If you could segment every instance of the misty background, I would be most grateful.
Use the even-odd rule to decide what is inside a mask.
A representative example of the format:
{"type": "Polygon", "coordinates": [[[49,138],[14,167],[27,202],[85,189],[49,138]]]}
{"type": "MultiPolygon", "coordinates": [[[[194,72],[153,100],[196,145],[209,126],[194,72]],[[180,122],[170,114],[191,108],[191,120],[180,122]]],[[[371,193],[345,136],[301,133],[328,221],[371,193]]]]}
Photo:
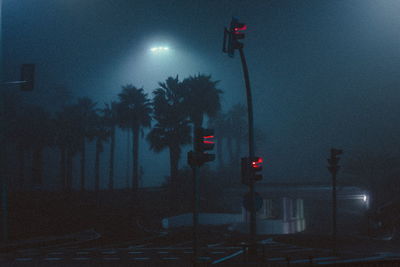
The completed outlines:
{"type": "MultiPolygon", "coordinates": [[[[330,182],[330,175],[326,168],[330,147],[336,147],[344,149],[343,163],[352,152],[379,153],[386,150],[399,151],[400,78],[397,73],[400,68],[400,17],[400,2],[395,0],[311,1],[190,1],[178,0],[174,1],[154,0],[150,1],[40,0],[4,0],[2,9],[4,80],[19,80],[21,63],[36,63],[35,91],[21,94],[25,102],[39,105],[53,111],[63,104],[83,96],[92,97],[99,105],[116,99],[123,85],[130,83],[145,90],[149,95],[169,76],[183,78],[200,73],[211,74],[213,79],[220,80],[218,88],[223,90],[222,107],[224,112],[237,103],[245,103],[244,84],[239,57],[229,58],[221,52],[223,29],[234,15],[247,24],[245,46],[254,98],[255,126],[265,133],[262,147],[257,148],[258,155],[264,157],[264,182],[292,181],[299,182],[313,181],[330,182]],[[172,53],[162,55],[150,54],[149,48],[154,45],[169,45],[172,53]]],[[[143,186],[156,186],[165,182],[169,166],[167,152],[157,154],[150,151],[147,142],[142,138],[140,163],[143,167],[143,186]]],[[[125,185],[127,133],[119,132],[115,165],[117,187],[125,185]]],[[[88,164],[94,161],[94,145],[87,146],[88,164]]],[[[47,164],[45,174],[49,180],[58,172],[47,164]]],[[[181,166],[186,166],[186,155],[182,153],[181,166]]],[[[89,178],[93,168],[87,168],[89,178]]]]}

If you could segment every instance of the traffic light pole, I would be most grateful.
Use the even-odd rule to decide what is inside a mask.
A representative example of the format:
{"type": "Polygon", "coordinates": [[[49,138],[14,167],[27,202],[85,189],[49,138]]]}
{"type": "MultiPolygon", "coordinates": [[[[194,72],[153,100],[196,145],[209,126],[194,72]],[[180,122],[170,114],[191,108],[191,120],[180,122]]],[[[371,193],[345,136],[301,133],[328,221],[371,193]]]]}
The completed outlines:
{"type": "MultiPolygon", "coordinates": [[[[251,91],[250,81],[248,69],[243,47],[240,47],[239,50],[243,71],[246,89],[247,102],[248,114],[248,131],[249,137],[248,135],[249,153],[249,158],[253,158],[255,156],[254,145],[254,130],[253,111],[253,107],[251,91]]],[[[256,240],[256,232],[257,230],[256,217],[255,196],[254,181],[249,182],[249,190],[251,198],[252,207],[250,210],[250,252],[254,252],[255,248],[256,240]]]]}
{"type": "MultiPolygon", "coordinates": [[[[4,243],[8,241],[8,197],[7,178],[5,170],[6,163],[5,160],[5,152],[0,150],[0,180],[1,212],[2,213],[1,218],[1,239],[4,243]]],[[[0,82],[3,83],[3,71],[2,46],[3,41],[2,36],[2,0],[0,0],[0,82]]],[[[4,105],[5,99],[0,104],[0,109],[5,109],[4,105]]],[[[2,141],[2,134],[0,131],[0,141],[2,141]]],[[[2,88],[3,84],[0,85],[2,88]]]]}
{"type": "Polygon", "coordinates": [[[199,256],[198,235],[199,212],[200,201],[199,192],[199,184],[197,172],[198,167],[194,166],[192,166],[193,178],[193,254],[194,266],[196,266],[198,257],[199,256]]]}
{"type": "Polygon", "coordinates": [[[337,203],[336,184],[336,171],[334,172],[332,172],[332,229],[333,247],[333,251],[336,255],[337,249],[337,203]]]}
{"type": "Polygon", "coordinates": [[[329,162],[328,170],[331,172],[332,176],[332,229],[333,249],[333,253],[336,254],[337,252],[337,190],[336,186],[337,178],[336,180],[338,169],[339,171],[340,167],[338,164],[340,158],[336,157],[344,152],[343,151],[339,149],[332,148],[330,152],[330,158],[328,158],[328,164],[329,162]]]}

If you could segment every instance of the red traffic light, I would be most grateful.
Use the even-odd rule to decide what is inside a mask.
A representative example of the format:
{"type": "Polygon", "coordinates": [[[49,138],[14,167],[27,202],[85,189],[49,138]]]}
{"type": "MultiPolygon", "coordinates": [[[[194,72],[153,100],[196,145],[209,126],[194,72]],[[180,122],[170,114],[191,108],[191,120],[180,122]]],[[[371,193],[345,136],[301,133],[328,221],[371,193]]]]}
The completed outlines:
{"type": "Polygon", "coordinates": [[[207,139],[212,139],[215,137],[212,135],[208,135],[210,136],[204,136],[203,139],[203,143],[206,144],[215,144],[215,142],[207,139]]]}
{"type": "Polygon", "coordinates": [[[261,168],[262,168],[263,159],[260,157],[255,157],[257,158],[253,158],[252,162],[251,165],[252,163],[252,168],[256,169],[261,168]]]}
{"type": "Polygon", "coordinates": [[[206,151],[211,150],[213,149],[215,144],[213,140],[214,136],[214,130],[212,129],[207,129],[199,127],[195,129],[194,144],[195,142],[195,151],[202,152],[206,151]]]}
{"type": "Polygon", "coordinates": [[[238,24],[235,28],[234,26],[233,30],[236,35],[239,31],[243,31],[247,29],[247,25],[242,23],[238,24]]]}

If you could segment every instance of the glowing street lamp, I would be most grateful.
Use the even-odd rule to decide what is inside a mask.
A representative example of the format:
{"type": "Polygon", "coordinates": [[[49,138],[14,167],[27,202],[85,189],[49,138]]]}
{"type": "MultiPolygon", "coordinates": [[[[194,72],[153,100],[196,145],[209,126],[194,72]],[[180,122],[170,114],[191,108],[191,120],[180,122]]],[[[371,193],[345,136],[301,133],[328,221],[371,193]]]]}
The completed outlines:
{"type": "Polygon", "coordinates": [[[156,53],[165,52],[169,50],[170,48],[166,46],[157,46],[159,47],[154,47],[150,48],[150,50],[151,52],[156,53]]]}

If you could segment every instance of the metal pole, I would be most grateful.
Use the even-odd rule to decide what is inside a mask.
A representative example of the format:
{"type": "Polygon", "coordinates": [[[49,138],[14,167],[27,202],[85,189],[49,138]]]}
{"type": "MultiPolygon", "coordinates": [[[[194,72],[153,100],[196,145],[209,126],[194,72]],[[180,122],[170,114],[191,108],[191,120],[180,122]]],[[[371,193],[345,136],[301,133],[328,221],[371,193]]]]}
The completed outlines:
{"type": "MultiPolygon", "coordinates": [[[[246,89],[247,102],[248,114],[248,132],[249,134],[248,138],[249,150],[249,158],[251,159],[255,156],[254,147],[254,131],[253,112],[253,108],[251,90],[249,74],[246,59],[244,54],[243,47],[239,48],[240,55],[243,71],[246,89]]],[[[249,190],[251,198],[252,207],[250,210],[250,241],[252,249],[251,248],[250,253],[254,249],[256,241],[256,217],[255,198],[254,181],[252,181],[249,186],[249,190]]]]}
{"type": "MultiPolygon", "coordinates": [[[[7,235],[8,231],[7,226],[7,204],[8,196],[7,191],[6,180],[5,165],[6,167],[5,158],[5,152],[0,150],[0,173],[1,193],[0,191],[1,197],[1,228],[2,236],[1,240],[6,243],[7,239],[7,235]]],[[[2,35],[2,0],[0,0],[0,82],[3,82],[3,68],[2,47],[2,42],[3,44],[2,35]]],[[[5,99],[0,104],[0,110],[4,109],[5,99]]],[[[3,140],[2,135],[4,133],[0,132],[0,142],[4,141],[3,140]]],[[[2,87],[2,83],[0,86],[2,87]]]]}
{"type": "Polygon", "coordinates": [[[198,237],[198,232],[199,212],[200,201],[199,194],[199,184],[197,172],[197,167],[193,166],[192,168],[193,174],[193,254],[194,266],[196,266],[198,257],[199,256],[198,237]]]}
{"type": "Polygon", "coordinates": [[[336,245],[337,239],[337,211],[336,184],[336,172],[335,170],[332,174],[332,227],[333,247],[333,251],[336,255],[337,249],[337,243],[336,245]]]}

